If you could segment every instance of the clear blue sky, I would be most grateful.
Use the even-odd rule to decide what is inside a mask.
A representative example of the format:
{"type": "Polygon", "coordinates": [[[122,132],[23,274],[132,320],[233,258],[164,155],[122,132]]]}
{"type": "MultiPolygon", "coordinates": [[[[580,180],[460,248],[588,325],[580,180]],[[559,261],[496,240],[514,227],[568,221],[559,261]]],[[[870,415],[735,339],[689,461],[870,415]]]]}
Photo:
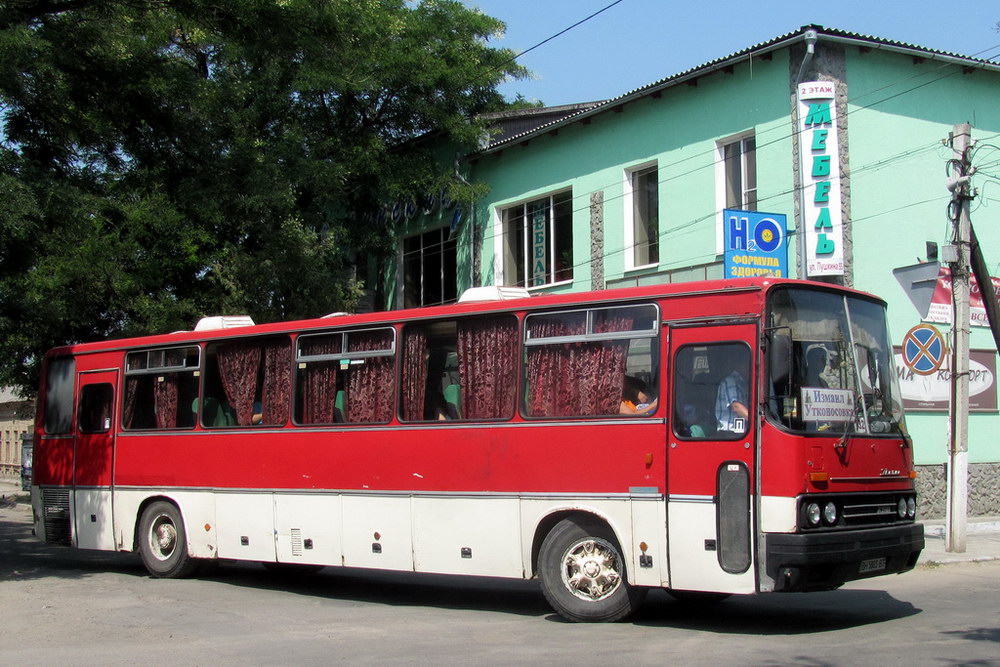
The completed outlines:
{"type": "MultiPolygon", "coordinates": [[[[722,1],[626,0],[522,57],[519,61],[533,72],[534,79],[506,83],[500,90],[511,99],[519,92],[529,99],[552,105],[607,99],[794,30],[804,25],[815,24],[981,58],[1000,56],[1000,33],[995,29],[1000,19],[1000,2],[984,0],[952,3],[945,0],[802,0],[722,1]]],[[[521,52],[610,4],[614,0],[462,0],[507,24],[506,35],[492,44],[521,52]]]]}

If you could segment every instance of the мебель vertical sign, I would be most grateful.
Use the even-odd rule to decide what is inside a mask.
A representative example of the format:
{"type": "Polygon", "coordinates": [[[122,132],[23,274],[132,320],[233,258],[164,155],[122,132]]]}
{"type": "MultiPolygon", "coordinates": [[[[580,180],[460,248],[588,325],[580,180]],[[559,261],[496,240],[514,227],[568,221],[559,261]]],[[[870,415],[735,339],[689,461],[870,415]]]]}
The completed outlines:
{"type": "Polygon", "coordinates": [[[836,125],[836,86],[833,82],[805,82],[798,86],[799,137],[802,189],[802,228],[805,246],[806,277],[844,274],[843,234],[841,210],[838,136],[836,125]]]}

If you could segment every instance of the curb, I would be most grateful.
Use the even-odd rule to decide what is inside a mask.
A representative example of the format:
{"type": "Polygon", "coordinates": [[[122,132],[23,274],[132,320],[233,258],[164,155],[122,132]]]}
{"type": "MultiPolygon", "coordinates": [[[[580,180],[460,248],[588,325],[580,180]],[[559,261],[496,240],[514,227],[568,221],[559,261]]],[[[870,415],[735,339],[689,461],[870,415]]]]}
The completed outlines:
{"type": "MultiPolygon", "coordinates": [[[[971,522],[967,523],[966,530],[966,534],[977,534],[1000,533],[1000,521],[985,521],[981,522],[971,522]]],[[[925,522],[924,527],[925,536],[937,537],[944,538],[947,527],[943,524],[926,524],[925,522]]]]}

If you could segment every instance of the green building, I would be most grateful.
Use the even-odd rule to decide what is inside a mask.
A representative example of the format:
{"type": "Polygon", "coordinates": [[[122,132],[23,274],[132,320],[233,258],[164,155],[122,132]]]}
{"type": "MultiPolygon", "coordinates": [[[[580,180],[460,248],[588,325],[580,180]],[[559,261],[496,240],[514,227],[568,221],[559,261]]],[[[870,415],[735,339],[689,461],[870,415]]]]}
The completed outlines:
{"type": "MultiPolygon", "coordinates": [[[[946,164],[953,155],[946,142],[956,123],[972,124],[975,198],[972,217],[988,261],[1000,262],[1000,230],[989,223],[1000,211],[989,197],[1000,189],[988,187],[1000,176],[1000,65],[989,61],[817,26],[808,26],[602,102],[515,112],[491,118],[497,131],[479,152],[459,157],[460,177],[489,185],[489,193],[470,208],[434,199],[395,211],[405,229],[386,289],[389,308],[410,307],[453,301],[465,288],[483,285],[520,285],[534,292],[567,292],[725,277],[726,208],[783,215],[787,221],[787,275],[834,282],[879,295],[889,303],[890,327],[897,346],[921,319],[892,270],[926,259],[928,240],[944,246],[950,237],[946,164]]],[[[969,422],[970,515],[1000,514],[1000,440],[991,436],[998,427],[995,348],[988,327],[973,326],[973,411],[969,422]]],[[[926,517],[944,514],[947,449],[947,372],[920,377],[904,369],[902,380],[926,517]]],[[[936,323],[946,336],[951,325],[936,323]]]]}

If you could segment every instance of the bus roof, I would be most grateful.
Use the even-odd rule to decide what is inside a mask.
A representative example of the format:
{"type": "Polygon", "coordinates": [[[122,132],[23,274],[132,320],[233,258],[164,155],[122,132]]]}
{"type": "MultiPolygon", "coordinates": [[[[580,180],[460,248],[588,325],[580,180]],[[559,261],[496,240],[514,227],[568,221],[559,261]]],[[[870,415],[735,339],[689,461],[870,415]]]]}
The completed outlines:
{"type": "MultiPolygon", "coordinates": [[[[240,327],[185,331],[67,345],[51,349],[46,356],[61,356],[139,347],[177,345],[187,343],[301,331],[376,325],[489,312],[508,312],[609,302],[617,303],[643,299],[692,297],[739,292],[764,292],[776,286],[795,285],[838,290],[885,302],[881,298],[874,295],[826,283],[767,277],[747,278],[671,283],[593,291],[558,294],[542,294],[523,298],[489,301],[481,301],[349,315],[327,316],[298,320],[283,321],[240,327]]],[[[747,308],[747,314],[758,312],[756,308],[747,308]]]]}

